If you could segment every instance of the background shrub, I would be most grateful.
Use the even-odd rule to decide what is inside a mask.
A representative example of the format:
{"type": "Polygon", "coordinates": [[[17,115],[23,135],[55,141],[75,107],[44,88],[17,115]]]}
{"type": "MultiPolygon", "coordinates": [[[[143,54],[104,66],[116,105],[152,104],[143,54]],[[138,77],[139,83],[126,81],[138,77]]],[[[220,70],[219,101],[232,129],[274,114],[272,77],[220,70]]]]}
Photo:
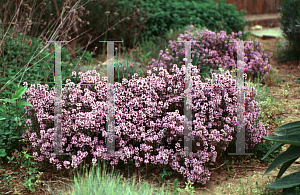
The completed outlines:
{"type": "MultiPolygon", "coordinates": [[[[143,34],[144,25],[147,20],[148,16],[138,11],[136,5],[138,1],[126,0],[118,1],[120,0],[108,1],[104,1],[96,1],[90,2],[85,6],[86,10],[90,10],[90,14],[84,17],[83,16],[83,20],[89,21],[89,25],[84,28],[81,32],[90,28],[94,30],[88,33],[95,37],[96,37],[102,34],[101,40],[123,40],[126,48],[133,48],[138,41],[141,41],[141,37],[140,34],[143,34]],[[106,31],[115,24],[114,28],[106,32],[106,31]],[[110,13],[104,13],[108,11],[110,13]]],[[[103,49],[100,47],[98,41],[89,46],[89,48],[99,47],[99,49],[103,49]]],[[[89,40],[85,37],[85,43],[89,40]]]]}
{"type": "Polygon", "coordinates": [[[283,51],[283,56],[279,57],[280,61],[283,57],[285,60],[300,59],[299,55],[300,51],[300,1],[296,0],[282,0],[282,6],[280,9],[281,17],[279,20],[281,24],[281,28],[283,32],[283,35],[287,41],[289,41],[290,45],[287,50],[283,51]]]}
{"type": "Polygon", "coordinates": [[[145,0],[139,2],[138,6],[142,13],[151,14],[146,23],[144,38],[147,40],[158,36],[162,36],[166,33],[171,29],[179,29],[184,27],[188,24],[191,24],[203,26],[212,31],[218,31],[223,30],[229,33],[234,32],[243,31],[246,24],[246,20],[243,17],[246,12],[237,11],[237,8],[231,4],[227,4],[222,0],[218,2],[214,2],[213,0],[199,1],[188,1],[152,0],[145,0]]]}
{"type": "MultiPolygon", "coordinates": [[[[48,51],[44,50],[40,55],[36,57],[29,63],[27,72],[25,66],[30,59],[34,57],[41,48],[39,44],[41,40],[34,38],[29,38],[28,36],[14,35],[12,31],[14,30],[9,28],[8,34],[12,36],[4,37],[4,33],[3,29],[0,29],[0,39],[5,41],[2,48],[2,55],[0,55],[0,59],[1,63],[0,67],[0,84],[1,94],[0,99],[10,99],[17,88],[18,84],[22,79],[22,78],[27,80],[31,83],[44,83],[48,81],[49,77],[53,79],[53,73],[50,75],[51,68],[49,65],[49,58],[42,58],[50,54],[48,51]],[[11,84],[7,82],[12,81],[11,84]],[[48,72],[48,78],[47,75],[47,70],[48,72]]],[[[18,135],[18,124],[15,119],[18,115],[21,119],[20,123],[24,124],[26,120],[23,117],[25,112],[24,108],[17,110],[17,107],[13,104],[0,101],[0,111],[5,118],[0,124],[0,142],[1,148],[5,148],[8,154],[18,145],[18,139],[15,138],[11,139],[11,137],[17,137],[18,135]]],[[[24,130],[23,125],[19,127],[19,129],[21,136],[24,130]]]]}
{"type": "MultiPolygon", "coordinates": [[[[19,133],[20,131],[20,136],[24,131],[24,126],[19,126],[19,131],[18,130],[18,124],[16,120],[17,113],[17,108],[15,105],[11,105],[8,103],[0,101],[0,110],[1,116],[5,117],[5,119],[0,121],[0,145],[1,149],[5,149],[8,154],[13,151],[14,148],[18,148],[18,143],[19,145],[18,138],[19,133]]],[[[24,108],[18,110],[19,118],[21,113],[25,113],[25,109],[24,108]]],[[[21,117],[20,121],[23,125],[25,123],[26,119],[22,118],[21,117]]],[[[22,138],[21,136],[19,137],[22,138]]]]}
{"type": "MultiPolygon", "coordinates": [[[[4,41],[2,49],[3,55],[0,55],[0,59],[1,63],[0,67],[0,84],[1,94],[0,99],[10,99],[20,83],[25,80],[30,84],[47,84],[51,87],[54,87],[54,69],[55,61],[54,50],[55,52],[54,44],[49,46],[51,48],[43,48],[47,44],[40,38],[32,38],[19,33],[14,34],[12,27],[8,31],[8,36],[4,36],[4,31],[0,28],[0,39],[4,41]],[[25,65],[29,62],[28,66],[25,65]]],[[[20,117],[21,123],[25,124],[26,119],[24,118],[25,110],[24,108],[19,109],[13,104],[0,101],[0,114],[6,118],[0,122],[0,147],[6,149],[9,154],[18,144],[18,139],[14,138],[10,138],[18,136],[18,124],[16,121],[16,116],[20,117]]],[[[72,76],[71,73],[75,67],[73,64],[80,64],[80,58],[78,59],[72,60],[67,49],[62,47],[62,72],[63,83],[68,78],[72,76]]],[[[81,60],[88,62],[92,55],[87,51],[81,60]]],[[[20,134],[21,136],[24,130],[24,125],[19,126],[20,134]]],[[[83,54],[84,51],[80,51],[79,55],[83,54]]]]}
{"type": "MultiPolygon", "coordinates": [[[[69,51],[76,47],[76,43],[85,46],[89,41],[93,41],[88,44],[87,49],[89,52],[96,51],[99,55],[102,50],[106,50],[105,44],[100,44],[94,40],[123,40],[126,48],[134,48],[138,42],[163,35],[171,29],[179,29],[189,24],[205,26],[210,30],[215,31],[224,30],[229,33],[243,30],[246,22],[243,18],[244,12],[237,12],[235,7],[222,1],[216,2],[211,0],[193,1],[147,1],[130,1],[126,0],[120,1],[94,1],[82,0],[79,4],[74,0],[66,2],[60,0],[56,0],[57,6],[60,14],[64,10],[62,17],[66,23],[57,30],[58,39],[63,40],[75,39],[68,46],[69,51]],[[72,6],[75,6],[75,10],[71,11],[72,6]]],[[[26,22],[28,17],[31,21],[30,26],[32,30],[26,30],[25,34],[34,37],[47,36],[52,31],[53,22],[57,26],[60,24],[59,19],[51,2],[47,3],[41,0],[34,1],[30,0],[22,9],[20,22],[26,22]],[[31,14],[26,16],[26,9],[36,10],[31,14]]],[[[10,22],[14,15],[10,14],[17,8],[16,4],[10,3],[1,16],[2,22],[10,22]]],[[[74,51],[69,55],[74,59],[74,51]]]]}
{"type": "MultiPolygon", "coordinates": [[[[54,1],[34,0],[30,0],[20,5],[21,0],[10,1],[0,0],[0,10],[2,10],[0,14],[0,19],[3,23],[7,23],[6,27],[8,27],[11,21],[13,21],[15,11],[20,7],[19,13],[20,17],[17,24],[11,25],[16,29],[29,28],[24,30],[24,34],[33,37],[44,37],[49,39],[52,37],[52,33],[55,32],[55,39],[60,40],[72,40],[72,42],[67,44],[70,51],[76,48],[76,44],[80,44],[82,46],[87,46],[87,50],[91,52],[97,47],[98,47],[97,51],[103,47],[99,46],[98,40],[124,40],[126,47],[133,47],[133,42],[137,41],[139,37],[137,35],[142,34],[143,24],[147,18],[146,16],[141,16],[141,13],[134,7],[135,1],[120,1],[114,0],[110,1],[102,0],[98,1],[82,0],[80,2],[76,0],[65,1],[59,0],[54,1]],[[54,8],[53,2],[56,2],[58,10],[58,14],[54,8]],[[58,29],[61,17],[63,20],[63,24],[58,29]]],[[[73,52],[70,57],[75,58],[75,54],[73,52]]]]}
{"type": "MultiPolygon", "coordinates": [[[[31,84],[35,83],[36,84],[40,83],[49,85],[49,87],[54,87],[54,76],[55,54],[54,56],[55,47],[52,43],[48,49],[43,47],[47,44],[40,38],[32,38],[20,34],[16,34],[11,37],[5,37],[3,55],[0,55],[0,61],[3,62],[1,69],[0,88],[4,87],[5,83],[9,84],[1,94],[2,98],[9,98],[17,85],[23,81],[25,81],[31,84]],[[29,62],[28,67],[24,66],[29,62]]],[[[76,66],[74,65],[81,66],[80,62],[91,63],[95,62],[95,59],[91,59],[94,54],[82,51],[78,52],[79,57],[73,60],[70,56],[68,50],[62,46],[61,50],[62,54],[62,70],[61,72],[64,84],[66,79],[72,76],[71,72],[75,70],[76,66]]],[[[0,38],[3,39],[3,31],[0,35],[0,38]]],[[[9,33],[12,33],[13,29],[9,29],[9,33]]]]}

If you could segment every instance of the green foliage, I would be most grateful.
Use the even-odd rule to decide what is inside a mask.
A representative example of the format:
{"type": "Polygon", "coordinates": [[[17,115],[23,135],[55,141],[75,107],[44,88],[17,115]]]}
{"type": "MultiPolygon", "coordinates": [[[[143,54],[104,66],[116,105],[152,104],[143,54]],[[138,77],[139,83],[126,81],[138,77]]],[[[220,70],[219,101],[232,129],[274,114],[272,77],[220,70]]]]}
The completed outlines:
{"type": "MultiPolygon", "coordinates": [[[[104,41],[104,35],[105,35],[105,40],[119,40],[123,39],[126,47],[133,48],[135,45],[136,41],[141,40],[141,34],[143,34],[144,24],[147,20],[147,16],[142,14],[138,12],[135,6],[139,1],[135,0],[121,0],[123,1],[116,0],[108,1],[104,0],[96,1],[91,1],[85,0],[81,3],[87,5],[83,6],[90,12],[89,15],[85,15],[81,18],[85,21],[89,21],[89,25],[82,28],[79,33],[84,32],[92,27],[93,31],[89,31],[89,34],[94,37],[98,37],[99,35],[103,35],[100,39],[104,41]],[[112,30],[106,31],[113,26],[112,30]]],[[[94,42],[88,48],[100,47],[98,42],[94,42]]]]}
{"type": "MultiPolygon", "coordinates": [[[[187,25],[178,29],[171,29],[163,36],[167,41],[171,40],[174,41],[172,40],[177,40],[177,38],[181,35],[179,34],[184,34],[190,29],[190,25],[187,25]]],[[[207,28],[205,26],[201,26],[198,24],[196,25],[194,25],[194,27],[191,32],[194,37],[196,35],[195,32],[200,33],[202,29],[203,30],[207,28]]]]}
{"type": "MultiPolygon", "coordinates": [[[[92,57],[96,54],[95,53],[91,53],[88,51],[84,51],[82,50],[77,53],[78,56],[70,63],[66,66],[66,71],[62,71],[62,74],[63,72],[65,76],[62,77],[65,78],[70,78],[72,73],[72,71],[74,71],[78,72],[83,70],[84,68],[85,70],[85,66],[87,66],[91,64],[94,64],[96,60],[92,57]]],[[[66,50],[65,49],[66,53],[64,53],[66,54],[62,53],[62,56],[68,55],[68,51],[66,50]]],[[[80,48],[78,45],[77,50],[81,49],[80,48]]]]}
{"type": "Polygon", "coordinates": [[[183,193],[187,192],[189,195],[195,193],[194,187],[192,186],[193,184],[193,182],[185,182],[186,186],[185,189],[182,189],[178,188],[178,181],[177,177],[174,181],[173,186],[173,195],[178,195],[178,192],[183,193]]]}
{"type": "Polygon", "coordinates": [[[188,194],[189,195],[193,194],[194,193],[195,193],[194,187],[192,186],[193,184],[193,182],[185,182],[186,186],[185,189],[178,189],[178,191],[182,193],[187,192],[188,194]]]}
{"type": "Polygon", "coordinates": [[[264,174],[264,175],[275,169],[278,166],[282,165],[278,174],[276,178],[276,181],[268,185],[266,188],[275,189],[283,189],[283,195],[291,194],[295,194],[296,187],[300,187],[300,171],[290,174],[282,178],[280,178],[284,173],[290,166],[292,164],[300,157],[300,121],[284,124],[274,130],[280,130],[273,133],[277,136],[267,137],[263,136],[265,139],[276,142],[262,159],[263,160],[267,158],[271,153],[275,151],[280,147],[286,144],[290,144],[289,148],[284,152],[279,155],[270,165],[264,174]]]}
{"type": "Polygon", "coordinates": [[[275,115],[279,115],[283,113],[284,113],[283,105],[282,105],[278,102],[275,101],[275,98],[271,97],[270,97],[264,101],[259,102],[258,105],[261,109],[260,115],[259,117],[259,121],[265,122],[269,124],[272,124],[279,125],[283,119],[279,116],[278,117],[275,115]]]}
{"type": "Polygon", "coordinates": [[[131,79],[135,72],[136,73],[140,76],[142,75],[142,69],[141,64],[140,66],[138,62],[137,64],[133,58],[132,60],[132,54],[131,56],[127,55],[124,55],[124,59],[121,61],[116,57],[114,64],[114,73],[116,80],[114,81],[121,83],[123,78],[126,78],[127,80],[131,79]]]}
{"type": "Polygon", "coordinates": [[[299,177],[300,175],[300,171],[293,173],[282,178],[280,178],[289,167],[294,162],[300,157],[300,141],[299,143],[300,137],[300,132],[299,134],[300,126],[300,121],[292,122],[276,128],[276,130],[281,130],[273,133],[278,136],[268,137],[263,137],[268,140],[271,140],[277,142],[268,152],[263,159],[265,158],[276,149],[286,144],[290,144],[290,147],[284,152],[279,155],[270,165],[264,174],[264,175],[275,169],[278,166],[282,165],[278,174],[276,178],[276,181],[267,186],[266,188],[275,189],[283,189],[283,195],[288,193],[295,192],[295,188],[300,186],[300,181],[299,177]]]}
{"type": "Polygon", "coordinates": [[[191,24],[203,26],[212,31],[218,31],[223,30],[228,33],[234,32],[243,31],[246,21],[243,16],[246,12],[238,12],[236,7],[231,4],[226,4],[224,0],[220,0],[219,2],[214,2],[213,0],[201,1],[183,1],[175,0],[177,1],[165,0],[145,0],[139,2],[138,6],[142,12],[151,15],[148,19],[146,24],[144,37],[146,40],[153,39],[153,37],[162,36],[166,33],[171,29],[178,29],[182,28],[188,24],[191,24]]]}
{"type": "Polygon", "coordinates": [[[164,168],[162,173],[160,173],[160,177],[158,177],[159,183],[159,184],[163,183],[163,182],[165,178],[164,179],[165,175],[167,177],[172,175],[172,171],[166,171],[166,169],[164,168]]]}
{"type": "MultiPolygon", "coordinates": [[[[0,99],[0,101],[5,102],[1,107],[0,105],[0,114],[5,116],[5,117],[4,121],[0,124],[0,147],[9,151],[16,147],[17,144],[23,131],[23,126],[22,126],[25,121],[26,120],[21,118],[20,115],[20,108],[24,108],[24,106],[33,106],[25,101],[21,100],[20,100],[23,94],[24,94],[28,87],[27,86],[25,87],[17,88],[16,92],[17,93],[13,94],[11,99],[0,99]],[[9,109],[8,109],[9,113],[4,113],[7,112],[7,108],[12,108],[13,108],[13,112],[9,109]],[[5,103],[9,103],[11,105],[6,105],[5,103]]],[[[3,151],[2,154],[4,154],[3,151]]]]}
{"type": "MultiPolygon", "coordinates": [[[[22,152],[23,156],[20,152],[16,152],[14,156],[7,156],[8,162],[8,164],[12,164],[10,163],[16,164],[11,166],[13,171],[15,167],[15,165],[20,165],[20,169],[26,168],[26,172],[25,177],[24,176],[25,182],[21,185],[27,186],[29,191],[33,193],[35,192],[35,187],[37,187],[38,186],[40,182],[39,177],[40,179],[41,172],[37,172],[40,167],[38,162],[33,162],[29,159],[32,158],[37,158],[33,156],[31,156],[25,151],[26,152],[22,152]]],[[[4,185],[7,185],[7,183],[11,184],[12,178],[10,177],[12,176],[7,174],[7,171],[6,174],[1,175],[0,178],[3,183],[4,181],[4,185]]],[[[16,174],[20,174],[19,172],[15,172],[16,174]]]]}
{"type": "Polygon", "coordinates": [[[288,42],[288,44],[284,46],[282,45],[284,44],[280,43],[276,44],[276,53],[277,61],[280,62],[284,62],[290,60],[299,59],[299,51],[296,49],[288,42]]]}
{"type": "MultiPolygon", "coordinates": [[[[35,52],[40,50],[40,42],[43,40],[33,38],[31,39],[27,36],[23,37],[21,35],[14,37],[4,37],[5,41],[4,42],[4,46],[3,55],[0,56],[0,61],[5,63],[2,63],[1,73],[2,77],[0,79],[0,87],[3,87],[10,79],[11,81],[7,88],[13,88],[21,78],[29,83],[41,81],[45,79],[45,73],[48,67],[47,62],[47,57],[50,53],[46,51],[43,52],[37,57],[31,60],[34,56],[38,53],[35,52]],[[30,60],[32,61],[28,64],[28,67],[25,66],[30,60]],[[19,72],[24,71],[24,74],[23,74],[19,72]],[[25,69],[29,68],[27,71],[25,69]]],[[[7,90],[2,93],[7,98],[11,91],[7,90]]],[[[1,32],[0,38],[3,39],[3,35],[1,32]]],[[[12,33],[12,29],[10,29],[8,33],[12,33]]]]}
{"type": "Polygon", "coordinates": [[[282,54],[278,60],[283,61],[295,59],[300,59],[299,57],[300,49],[300,1],[296,0],[282,0],[282,7],[280,8],[281,16],[279,20],[281,24],[281,28],[283,32],[283,35],[287,41],[289,41],[290,45],[282,54]]]}
{"type": "MultiPolygon", "coordinates": [[[[12,92],[7,88],[15,88],[18,83],[25,81],[29,84],[48,84],[50,88],[54,86],[54,72],[55,56],[54,54],[55,48],[54,44],[50,44],[50,48],[46,48],[44,43],[42,39],[38,38],[30,38],[27,36],[18,35],[12,38],[10,37],[4,37],[5,40],[4,45],[4,49],[3,51],[4,55],[0,55],[0,61],[3,62],[2,67],[0,73],[2,76],[0,79],[0,87],[4,87],[6,83],[8,84],[2,94],[5,98],[12,92]],[[25,65],[29,62],[28,66],[25,65]],[[2,57],[4,56],[4,60],[2,57]]],[[[68,50],[63,47],[61,48],[62,56],[62,73],[63,81],[70,76],[73,70],[69,64],[72,61],[69,55],[68,50]]],[[[91,54],[87,52],[83,58],[83,60],[88,59],[91,54]]],[[[12,34],[12,28],[8,31],[12,34]]],[[[0,34],[1,40],[4,35],[0,34]]],[[[73,64],[77,63],[75,61],[73,64]]]]}
{"type": "MultiPolygon", "coordinates": [[[[267,139],[267,141],[259,143],[256,148],[255,151],[254,156],[255,154],[255,158],[260,159],[262,159],[264,157],[274,144],[274,142],[272,141],[268,141],[267,139]]],[[[271,163],[271,159],[272,160],[277,157],[280,152],[281,150],[282,152],[282,148],[280,148],[276,150],[268,156],[262,160],[260,160],[266,162],[271,163]]]]}
{"type": "Polygon", "coordinates": [[[107,173],[106,167],[103,163],[102,174],[98,163],[98,166],[96,170],[94,164],[88,173],[87,168],[85,173],[81,175],[82,174],[78,174],[74,178],[74,185],[71,186],[68,191],[68,194],[74,195],[79,194],[95,194],[118,195],[125,195],[134,194],[138,195],[163,194],[170,194],[170,192],[164,189],[164,185],[161,189],[156,188],[153,184],[143,183],[136,183],[136,175],[131,179],[126,180],[123,176],[118,173],[114,173],[114,167],[111,172],[112,173],[107,173]]]}
{"type": "MultiPolygon", "coordinates": [[[[95,53],[91,53],[88,51],[86,51],[82,50],[77,52],[78,57],[73,60],[71,58],[68,50],[62,47],[61,50],[62,61],[61,62],[61,71],[62,81],[64,85],[66,83],[66,79],[70,79],[72,77],[72,73],[73,71],[77,71],[79,66],[86,66],[90,64],[94,64],[96,60],[92,57],[96,54],[95,53]]],[[[55,60],[54,55],[53,57],[50,61],[50,64],[54,64],[53,65],[54,68],[55,60]]],[[[48,83],[49,87],[49,88],[54,87],[54,79],[52,79],[53,81],[52,83],[48,83]]],[[[52,48],[53,52],[55,50],[54,45],[52,48]]],[[[80,48],[78,45],[77,49],[79,50],[80,48]]]]}
{"type": "Polygon", "coordinates": [[[163,37],[155,37],[155,39],[153,40],[147,40],[143,39],[143,41],[137,43],[137,49],[132,51],[133,57],[134,60],[135,58],[138,62],[142,64],[142,76],[147,76],[146,72],[148,71],[147,66],[151,64],[151,60],[154,58],[155,59],[157,58],[160,51],[160,50],[164,50],[167,47],[169,47],[168,42],[171,39],[167,39],[163,37]]]}
{"type": "Polygon", "coordinates": [[[32,167],[33,164],[37,164],[37,162],[33,162],[29,159],[32,158],[37,158],[33,156],[29,156],[31,155],[27,154],[27,151],[24,152],[22,152],[24,155],[21,160],[22,164],[20,168],[22,168],[26,167],[26,171],[30,175],[25,177],[25,183],[22,184],[25,186],[27,186],[30,191],[34,193],[35,191],[34,187],[36,186],[36,183],[31,181],[35,181],[36,179],[37,172],[37,168],[36,167],[32,167]]]}
{"type": "MultiPolygon", "coordinates": [[[[50,88],[54,87],[54,70],[55,58],[54,54],[55,48],[54,44],[50,44],[50,48],[44,48],[45,43],[43,43],[42,39],[30,38],[27,36],[23,36],[20,34],[14,37],[4,36],[3,32],[0,32],[0,39],[4,38],[3,55],[0,55],[1,66],[0,71],[1,76],[0,81],[1,98],[4,98],[0,102],[0,147],[9,150],[11,150],[17,146],[19,134],[22,135],[24,128],[23,124],[27,120],[23,118],[25,111],[22,107],[26,106],[26,102],[22,100],[19,100],[24,92],[27,88],[18,88],[19,84],[21,84],[25,81],[29,84],[48,84],[50,88]],[[23,91],[17,91],[17,95],[12,95],[12,99],[9,99],[14,89],[21,90],[23,91]],[[18,99],[17,105],[14,98],[18,99]],[[29,62],[28,66],[25,65],[29,62]]],[[[62,47],[61,49],[62,55],[62,63],[61,72],[64,84],[66,79],[71,77],[71,74],[74,69],[74,64],[78,64],[80,59],[71,60],[68,50],[62,47]]],[[[81,51],[79,54],[82,61],[89,62],[95,62],[91,59],[92,55],[88,52],[81,51]]],[[[7,32],[12,33],[12,28],[7,32]]]]}
{"type": "Polygon", "coordinates": [[[178,192],[177,188],[178,184],[178,180],[177,177],[174,181],[174,185],[173,188],[174,192],[173,195],[178,195],[177,190],[178,192]]]}
{"type": "Polygon", "coordinates": [[[8,170],[6,170],[5,174],[0,175],[0,180],[2,184],[3,182],[3,187],[1,185],[1,188],[4,188],[6,185],[10,185],[10,187],[13,183],[12,175],[8,174],[8,170]]]}
{"type": "Polygon", "coordinates": [[[280,125],[282,118],[278,117],[277,116],[281,114],[286,110],[283,109],[283,105],[282,105],[278,102],[276,102],[276,99],[272,96],[270,95],[269,90],[270,90],[265,83],[264,85],[261,83],[262,79],[259,75],[257,79],[255,77],[254,82],[246,81],[250,90],[253,86],[254,87],[256,91],[256,95],[254,99],[258,102],[258,106],[260,109],[260,114],[258,118],[258,121],[265,123],[271,124],[280,125]]]}
{"type": "Polygon", "coordinates": [[[0,149],[0,160],[3,156],[4,158],[7,154],[5,151],[5,149],[0,149]]]}

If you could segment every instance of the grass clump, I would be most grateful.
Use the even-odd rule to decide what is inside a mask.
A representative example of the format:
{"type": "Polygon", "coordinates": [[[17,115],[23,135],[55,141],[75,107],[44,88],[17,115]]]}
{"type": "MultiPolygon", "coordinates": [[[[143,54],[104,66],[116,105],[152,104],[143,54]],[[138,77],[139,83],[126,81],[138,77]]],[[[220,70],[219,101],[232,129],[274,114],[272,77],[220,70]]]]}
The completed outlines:
{"type": "Polygon", "coordinates": [[[105,163],[102,167],[102,174],[101,169],[99,165],[96,167],[93,165],[88,174],[87,168],[81,177],[78,173],[74,180],[74,186],[70,187],[67,194],[74,195],[88,194],[93,195],[93,194],[120,195],[145,195],[156,194],[160,195],[165,194],[170,194],[170,192],[164,190],[164,187],[158,189],[152,184],[148,184],[147,182],[141,183],[136,183],[136,179],[135,175],[132,179],[126,179],[118,173],[113,173],[114,167],[110,173],[107,172],[105,163]]]}

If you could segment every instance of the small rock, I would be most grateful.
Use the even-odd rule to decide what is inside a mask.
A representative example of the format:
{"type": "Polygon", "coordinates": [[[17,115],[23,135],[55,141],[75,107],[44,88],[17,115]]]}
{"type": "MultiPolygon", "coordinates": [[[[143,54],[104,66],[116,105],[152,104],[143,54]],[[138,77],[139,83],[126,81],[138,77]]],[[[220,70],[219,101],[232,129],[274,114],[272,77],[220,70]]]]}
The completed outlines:
{"type": "Polygon", "coordinates": [[[263,27],[259,25],[256,25],[252,27],[251,26],[250,30],[262,30],[263,28],[263,27]]]}

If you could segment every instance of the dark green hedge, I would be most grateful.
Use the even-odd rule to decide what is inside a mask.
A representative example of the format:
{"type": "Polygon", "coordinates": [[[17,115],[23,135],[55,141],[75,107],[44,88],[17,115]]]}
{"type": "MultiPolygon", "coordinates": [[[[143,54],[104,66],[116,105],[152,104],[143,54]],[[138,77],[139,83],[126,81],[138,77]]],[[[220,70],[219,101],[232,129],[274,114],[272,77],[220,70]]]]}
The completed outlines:
{"type": "Polygon", "coordinates": [[[190,24],[204,26],[208,29],[212,31],[218,31],[223,30],[228,33],[242,31],[246,25],[246,21],[243,17],[246,11],[241,12],[237,11],[237,8],[231,4],[226,4],[224,0],[220,0],[219,2],[215,2],[212,0],[191,1],[169,0],[144,0],[139,2],[138,6],[142,13],[151,14],[146,24],[144,38],[149,39],[154,36],[162,36],[172,28],[174,29],[178,29],[190,24]]]}

